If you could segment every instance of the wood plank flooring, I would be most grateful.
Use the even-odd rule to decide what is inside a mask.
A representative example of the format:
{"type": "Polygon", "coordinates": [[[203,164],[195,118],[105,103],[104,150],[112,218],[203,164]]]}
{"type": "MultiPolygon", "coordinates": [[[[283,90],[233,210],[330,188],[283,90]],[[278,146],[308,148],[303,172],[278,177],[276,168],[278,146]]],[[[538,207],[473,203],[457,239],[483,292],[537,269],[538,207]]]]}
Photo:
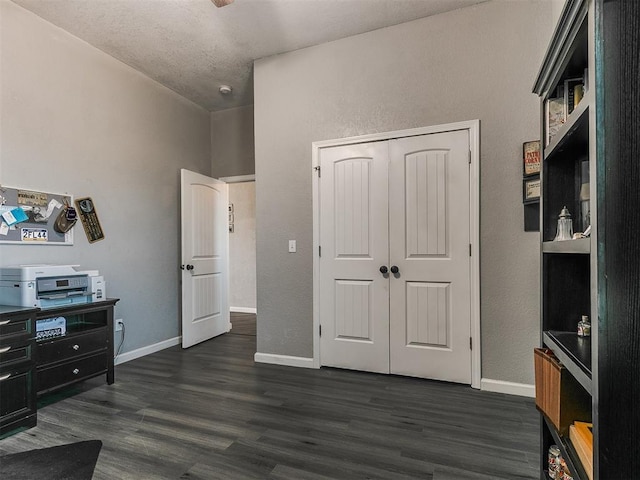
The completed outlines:
{"type": "Polygon", "coordinates": [[[230,333],[235,334],[256,336],[256,314],[246,313],[232,312],[231,316],[232,328],[230,333]]]}
{"type": "Polygon", "coordinates": [[[539,427],[533,400],[477,391],[465,386],[408,378],[329,369],[314,370],[253,363],[255,336],[235,333],[222,336],[185,350],[176,346],[116,367],[116,384],[108,386],[100,376],[45,401],[52,402],[38,410],[38,426],[0,441],[0,455],[83,440],[100,439],[104,445],[95,470],[95,480],[136,479],[258,479],[301,480],[352,479],[423,479],[446,480],[537,479],[539,427]]]}

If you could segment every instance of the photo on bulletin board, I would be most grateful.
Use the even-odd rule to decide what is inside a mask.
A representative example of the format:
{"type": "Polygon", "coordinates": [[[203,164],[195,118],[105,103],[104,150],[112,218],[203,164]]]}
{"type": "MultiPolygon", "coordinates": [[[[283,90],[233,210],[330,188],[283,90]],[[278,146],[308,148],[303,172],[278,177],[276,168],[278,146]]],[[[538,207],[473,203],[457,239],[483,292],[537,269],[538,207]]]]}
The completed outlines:
{"type": "Polygon", "coordinates": [[[5,244],[40,245],[73,245],[73,231],[74,219],[66,220],[74,212],[69,212],[69,207],[73,206],[73,196],[68,194],[61,194],[45,192],[30,189],[0,186],[0,243],[5,244]],[[64,223],[67,228],[63,229],[59,228],[61,217],[65,217],[64,223]]]}

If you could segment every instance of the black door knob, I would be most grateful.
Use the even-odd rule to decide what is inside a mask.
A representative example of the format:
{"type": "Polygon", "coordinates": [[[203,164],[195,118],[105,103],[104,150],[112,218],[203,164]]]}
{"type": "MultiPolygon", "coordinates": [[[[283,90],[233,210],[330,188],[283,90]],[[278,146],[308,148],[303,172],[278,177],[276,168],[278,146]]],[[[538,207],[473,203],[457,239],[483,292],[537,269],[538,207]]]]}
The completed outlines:
{"type": "Polygon", "coordinates": [[[399,268],[398,267],[394,265],[394,266],[390,267],[392,268],[390,269],[393,274],[397,274],[399,272],[399,268]]]}
{"type": "Polygon", "coordinates": [[[384,275],[384,274],[388,273],[388,268],[385,266],[381,266],[379,269],[380,272],[384,275]]]}
{"type": "Polygon", "coordinates": [[[194,266],[192,265],[188,265],[187,264],[186,269],[190,271],[194,269],[194,266]]]}
{"type": "Polygon", "coordinates": [[[185,269],[185,265],[183,263],[180,267],[181,270],[184,270],[185,269]]]}

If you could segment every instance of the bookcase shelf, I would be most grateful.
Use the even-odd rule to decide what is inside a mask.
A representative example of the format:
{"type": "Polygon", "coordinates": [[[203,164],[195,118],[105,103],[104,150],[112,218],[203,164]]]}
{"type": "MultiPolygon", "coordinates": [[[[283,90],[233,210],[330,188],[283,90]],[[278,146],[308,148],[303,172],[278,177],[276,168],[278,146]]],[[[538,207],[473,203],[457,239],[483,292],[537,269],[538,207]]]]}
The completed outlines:
{"type": "MultiPolygon", "coordinates": [[[[640,237],[632,233],[640,223],[640,167],[638,161],[640,146],[640,101],[640,90],[635,79],[640,78],[640,31],[637,27],[640,5],[637,0],[566,0],[533,89],[541,100],[541,139],[551,138],[543,152],[541,167],[540,221],[541,307],[540,342],[556,356],[561,365],[561,380],[558,398],[562,416],[555,424],[541,413],[540,478],[548,479],[548,449],[551,444],[557,444],[575,479],[636,479],[640,470],[640,416],[636,413],[637,393],[640,389],[640,330],[640,237]],[[594,472],[586,472],[569,438],[566,428],[577,420],[593,423],[593,462],[588,461],[588,452],[581,452],[594,472]],[[591,227],[591,238],[554,242],[559,214],[565,205],[571,211],[574,232],[591,227]],[[577,337],[577,323],[584,314],[592,319],[591,338],[577,337]],[[584,85],[584,95],[573,110],[569,94],[561,95],[560,90],[578,95],[581,88],[567,88],[581,79],[584,85]]],[[[536,377],[542,396],[547,392],[543,387],[551,375],[538,373],[536,377]]]]}
{"type": "Polygon", "coordinates": [[[544,158],[547,162],[560,152],[566,149],[570,150],[577,145],[583,144],[588,141],[589,127],[589,109],[593,101],[593,94],[589,91],[575,108],[572,113],[568,115],[566,123],[560,128],[556,135],[552,138],[550,143],[544,148],[544,158]]]}
{"type": "Polygon", "coordinates": [[[591,364],[592,360],[591,345],[591,337],[578,337],[577,333],[573,332],[551,331],[545,331],[543,335],[544,344],[553,351],[556,356],[560,361],[569,371],[585,390],[591,394],[592,388],[592,379],[591,364]]]}
{"type": "Polygon", "coordinates": [[[591,238],[580,238],[580,239],[561,241],[547,241],[542,243],[542,253],[556,253],[579,254],[589,254],[591,250],[591,238]]]}

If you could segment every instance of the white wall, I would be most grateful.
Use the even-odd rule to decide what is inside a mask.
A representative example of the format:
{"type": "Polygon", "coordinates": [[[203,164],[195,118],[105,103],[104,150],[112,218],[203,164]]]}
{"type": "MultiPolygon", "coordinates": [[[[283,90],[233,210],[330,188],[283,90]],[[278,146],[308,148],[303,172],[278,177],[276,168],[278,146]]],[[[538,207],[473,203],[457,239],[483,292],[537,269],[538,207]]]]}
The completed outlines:
{"type": "Polygon", "coordinates": [[[229,184],[229,202],[234,205],[234,232],[229,234],[229,260],[230,272],[229,303],[231,308],[256,309],[256,243],[255,194],[255,182],[233,183],[229,184]]]}
{"type": "Polygon", "coordinates": [[[116,307],[116,317],[125,319],[127,336],[123,352],[179,336],[179,169],[183,167],[210,175],[210,114],[204,110],[118,61],[9,1],[3,0],[0,4],[0,81],[0,184],[93,197],[106,239],[90,245],[79,223],[75,228],[75,245],[71,247],[0,245],[0,264],[33,263],[77,263],[88,269],[98,269],[106,277],[108,296],[121,298],[116,307]]]}
{"type": "Polygon", "coordinates": [[[315,141],[475,119],[481,120],[481,312],[482,318],[483,378],[533,384],[532,349],[539,343],[539,234],[523,232],[522,181],[522,143],[539,137],[539,103],[530,91],[553,28],[550,2],[499,0],[257,61],[254,66],[257,223],[258,353],[312,357],[312,253],[311,144],[315,141]],[[298,239],[298,254],[287,254],[287,239],[298,239]]]}

